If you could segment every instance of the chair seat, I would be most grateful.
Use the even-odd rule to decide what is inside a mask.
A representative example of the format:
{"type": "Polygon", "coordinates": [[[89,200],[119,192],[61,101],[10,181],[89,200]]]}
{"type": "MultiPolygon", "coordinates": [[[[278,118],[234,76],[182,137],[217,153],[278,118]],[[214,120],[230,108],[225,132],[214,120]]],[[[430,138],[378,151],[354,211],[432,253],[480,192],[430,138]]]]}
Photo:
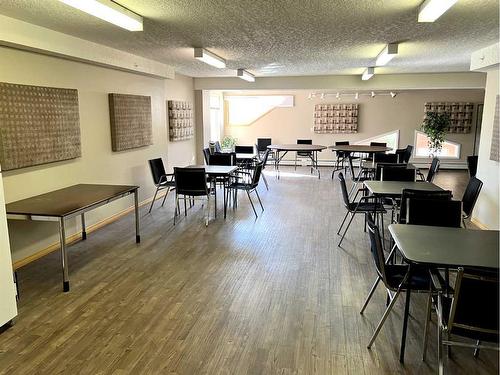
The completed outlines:
{"type": "Polygon", "coordinates": [[[378,212],[386,212],[385,208],[380,204],[379,203],[363,202],[359,203],[355,202],[351,202],[348,207],[347,207],[349,211],[353,211],[357,208],[357,212],[367,212],[372,213],[376,210],[378,212]]]}
{"type": "MultiPolygon", "coordinates": [[[[411,279],[409,285],[407,280],[402,286],[403,290],[410,289],[413,291],[429,291],[431,280],[428,267],[413,267],[412,270],[412,274],[411,279]]],[[[393,265],[391,264],[386,264],[385,269],[387,280],[387,286],[392,289],[397,289],[403,280],[408,271],[408,265],[400,264],[393,265]]]]}
{"type": "Polygon", "coordinates": [[[235,189],[240,189],[244,190],[253,188],[252,184],[240,182],[234,182],[227,186],[229,187],[226,188],[235,189]]]}
{"type": "Polygon", "coordinates": [[[161,187],[175,187],[175,181],[165,181],[158,185],[161,187]]]}

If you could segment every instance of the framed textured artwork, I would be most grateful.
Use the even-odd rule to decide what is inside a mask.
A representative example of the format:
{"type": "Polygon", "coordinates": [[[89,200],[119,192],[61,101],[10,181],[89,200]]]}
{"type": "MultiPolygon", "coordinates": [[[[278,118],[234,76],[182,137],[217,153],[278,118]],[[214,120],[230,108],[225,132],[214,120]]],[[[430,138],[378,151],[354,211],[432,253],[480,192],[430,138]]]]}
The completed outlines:
{"type": "Polygon", "coordinates": [[[357,133],[358,125],[358,115],[359,109],[358,104],[316,104],[314,108],[314,118],[313,131],[316,133],[357,133]]]}
{"type": "Polygon", "coordinates": [[[424,112],[448,113],[450,116],[450,125],[447,130],[448,133],[470,133],[472,128],[474,108],[474,104],[467,102],[426,102],[424,105],[424,112]]]}
{"type": "Polygon", "coordinates": [[[170,141],[181,141],[190,139],[194,137],[193,113],[192,102],[169,100],[167,103],[168,110],[169,130],[169,135],[170,141]]]}
{"type": "Polygon", "coordinates": [[[81,147],[79,117],[78,94],[77,90],[71,89],[36,86],[7,83],[0,83],[0,163],[3,170],[12,170],[30,166],[77,158],[81,156],[81,147]]]}
{"type": "Polygon", "coordinates": [[[147,146],[152,145],[152,129],[151,106],[151,96],[145,96],[111,93],[110,92],[109,98],[112,151],[120,151],[147,146]]]}
{"type": "Polygon", "coordinates": [[[500,134],[499,120],[500,104],[500,97],[498,94],[496,97],[495,111],[494,116],[493,129],[491,145],[490,154],[490,160],[496,161],[500,161],[500,138],[499,140],[500,134]]]}

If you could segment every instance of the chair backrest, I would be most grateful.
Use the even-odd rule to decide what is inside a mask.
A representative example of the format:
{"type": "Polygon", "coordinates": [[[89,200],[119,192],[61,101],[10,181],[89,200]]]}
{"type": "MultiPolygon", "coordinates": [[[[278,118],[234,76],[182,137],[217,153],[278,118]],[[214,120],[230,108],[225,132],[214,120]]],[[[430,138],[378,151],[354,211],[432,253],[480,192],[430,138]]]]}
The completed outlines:
{"type": "Polygon", "coordinates": [[[194,196],[204,195],[208,195],[206,175],[204,168],[185,168],[175,167],[174,170],[176,193],[179,194],[194,196]]]}
{"type": "Polygon", "coordinates": [[[377,274],[381,277],[384,284],[386,284],[385,261],[385,257],[381,238],[380,233],[378,228],[375,224],[373,218],[371,214],[367,214],[367,223],[368,231],[370,239],[370,248],[373,260],[376,268],[377,274]]]}
{"type": "Polygon", "coordinates": [[[440,164],[440,160],[436,157],[435,156],[432,160],[431,165],[428,172],[426,180],[428,182],[432,182],[435,176],[439,169],[440,164]]]}
{"type": "Polygon", "coordinates": [[[209,164],[210,156],[211,154],[209,148],[204,148],[203,151],[205,162],[208,166],[209,164]]]}
{"type": "Polygon", "coordinates": [[[390,163],[398,163],[398,156],[399,155],[395,154],[375,153],[374,156],[375,162],[390,163]]]}
{"type": "Polygon", "coordinates": [[[399,223],[406,223],[406,209],[409,199],[414,199],[437,200],[451,200],[453,195],[452,196],[452,191],[448,190],[434,191],[430,191],[411,189],[403,189],[401,199],[399,214],[399,223]]]}
{"type": "Polygon", "coordinates": [[[219,141],[215,141],[214,145],[215,151],[216,152],[222,152],[222,149],[219,141]]]}
{"type": "Polygon", "coordinates": [[[407,182],[415,181],[416,171],[415,169],[408,169],[406,164],[390,164],[378,163],[376,173],[376,179],[382,181],[409,181],[407,182]]]}
{"type": "Polygon", "coordinates": [[[238,153],[245,153],[250,154],[254,153],[254,146],[237,146],[239,145],[235,146],[235,152],[238,153]]]}
{"type": "Polygon", "coordinates": [[[262,174],[263,164],[262,162],[258,162],[260,163],[256,163],[255,167],[253,169],[252,183],[252,187],[257,187],[260,180],[261,174],[262,174]]]}
{"type": "Polygon", "coordinates": [[[406,152],[407,149],[405,148],[403,149],[396,149],[395,153],[397,157],[397,162],[400,163],[404,163],[405,156],[406,152]]]}
{"type": "Polygon", "coordinates": [[[412,155],[413,149],[414,148],[413,145],[407,145],[406,150],[403,161],[401,162],[408,163],[412,155]]]}
{"type": "Polygon", "coordinates": [[[337,146],[345,145],[349,145],[350,144],[349,141],[336,141],[335,144],[337,146]]]}
{"type": "Polygon", "coordinates": [[[461,220],[462,206],[461,201],[453,200],[440,200],[430,199],[432,200],[413,198],[406,201],[406,224],[421,225],[436,226],[460,228],[461,226],[461,220]]]}
{"type": "Polygon", "coordinates": [[[269,155],[271,151],[272,150],[266,149],[265,153],[264,151],[264,156],[260,159],[262,163],[262,169],[265,169],[268,159],[269,155]]]}
{"type": "Polygon", "coordinates": [[[257,138],[257,151],[262,152],[266,151],[268,146],[272,144],[272,139],[270,138],[257,138]]]}
{"type": "MultiPolygon", "coordinates": [[[[342,194],[343,200],[346,207],[346,208],[350,205],[349,196],[344,176],[342,172],[341,171],[338,175],[338,180],[339,178],[342,194]]],[[[352,160],[350,160],[351,165],[352,164],[352,160]]]]}
{"type": "Polygon", "coordinates": [[[474,177],[476,175],[478,162],[478,157],[477,155],[467,156],[467,163],[470,177],[474,177]]]}
{"type": "Polygon", "coordinates": [[[387,145],[387,143],[383,142],[370,142],[370,146],[375,146],[386,147],[387,145]]]}
{"type": "Polygon", "coordinates": [[[235,153],[216,153],[209,156],[209,165],[216,165],[231,166],[235,165],[236,155],[235,153]]]}
{"type": "MultiPolygon", "coordinates": [[[[342,158],[347,157],[348,154],[349,156],[349,152],[341,151],[336,151],[337,156],[342,158]]],[[[335,146],[349,145],[350,144],[349,141],[336,141],[335,144],[335,146]]]]}
{"type": "Polygon", "coordinates": [[[493,342],[498,343],[499,337],[499,279],[498,270],[494,271],[482,271],[459,268],[458,271],[455,285],[453,298],[448,319],[448,328],[451,333],[477,340],[493,342]]]}
{"type": "Polygon", "coordinates": [[[310,139],[297,139],[297,144],[301,144],[312,145],[312,140],[310,139]]]}
{"type": "Polygon", "coordinates": [[[482,181],[475,177],[471,177],[467,185],[466,189],[462,198],[463,206],[463,212],[465,213],[465,217],[469,217],[472,213],[474,207],[479,195],[483,185],[482,181]]]}
{"type": "Polygon", "coordinates": [[[153,179],[155,185],[159,185],[163,176],[166,174],[163,162],[161,158],[155,158],[157,159],[152,159],[148,161],[151,172],[153,179]]]}

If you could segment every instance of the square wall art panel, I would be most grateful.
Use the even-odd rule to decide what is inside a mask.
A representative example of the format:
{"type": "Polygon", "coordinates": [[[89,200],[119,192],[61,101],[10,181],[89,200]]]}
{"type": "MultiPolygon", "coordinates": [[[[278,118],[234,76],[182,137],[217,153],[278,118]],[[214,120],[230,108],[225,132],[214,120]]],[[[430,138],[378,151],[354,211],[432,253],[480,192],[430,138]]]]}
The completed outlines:
{"type": "Polygon", "coordinates": [[[152,145],[152,130],[151,107],[151,96],[146,96],[110,93],[109,97],[110,119],[112,147],[112,151],[120,151],[152,145]]]}
{"type": "Polygon", "coordinates": [[[0,161],[2,170],[10,170],[59,161],[77,158],[81,156],[81,148],[79,119],[78,92],[74,89],[69,89],[24,85],[8,83],[0,83],[0,161]]]}

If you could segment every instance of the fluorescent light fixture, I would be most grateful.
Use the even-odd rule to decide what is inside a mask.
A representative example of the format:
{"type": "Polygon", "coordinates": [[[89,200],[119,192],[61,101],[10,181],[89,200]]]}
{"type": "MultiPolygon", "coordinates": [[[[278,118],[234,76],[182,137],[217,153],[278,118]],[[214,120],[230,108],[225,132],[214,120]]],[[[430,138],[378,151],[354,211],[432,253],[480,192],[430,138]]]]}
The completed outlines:
{"type": "Polygon", "coordinates": [[[373,99],[376,95],[377,94],[373,91],[371,91],[371,96],[373,99]]]}
{"type": "Polygon", "coordinates": [[[89,14],[120,27],[121,27],[130,31],[143,31],[143,21],[142,17],[138,15],[110,0],[58,0],[66,4],[89,14]]]}
{"type": "Polygon", "coordinates": [[[425,0],[419,8],[418,22],[433,22],[439,18],[442,15],[458,1],[456,0],[425,0]]]}
{"type": "Polygon", "coordinates": [[[377,57],[376,62],[376,66],[382,66],[387,64],[393,57],[397,55],[398,51],[398,44],[396,43],[389,43],[391,44],[387,44],[377,57]]]}
{"type": "Polygon", "coordinates": [[[359,98],[359,93],[356,92],[355,95],[355,99],[358,100],[359,98]]]}
{"type": "Polygon", "coordinates": [[[336,94],[336,99],[340,99],[340,94],[338,91],[336,94]]]}
{"type": "Polygon", "coordinates": [[[321,92],[320,99],[324,100],[325,99],[325,95],[326,94],[322,93],[321,92]]]}
{"type": "Polygon", "coordinates": [[[363,73],[361,79],[364,80],[368,80],[375,74],[374,72],[374,68],[372,67],[368,67],[363,73]]]}
{"type": "Polygon", "coordinates": [[[202,48],[194,48],[194,57],[199,60],[205,63],[218,68],[225,68],[226,66],[226,61],[222,58],[202,48]]]}
{"type": "Polygon", "coordinates": [[[397,93],[395,92],[390,92],[390,94],[392,98],[396,97],[397,93]]]}
{"type": "Polygon", "coordinates": [[[243,69],[238,69],[237,72],[237,76],[242,79],[249,82],[255,82],[255,76],[243,69]]]}

